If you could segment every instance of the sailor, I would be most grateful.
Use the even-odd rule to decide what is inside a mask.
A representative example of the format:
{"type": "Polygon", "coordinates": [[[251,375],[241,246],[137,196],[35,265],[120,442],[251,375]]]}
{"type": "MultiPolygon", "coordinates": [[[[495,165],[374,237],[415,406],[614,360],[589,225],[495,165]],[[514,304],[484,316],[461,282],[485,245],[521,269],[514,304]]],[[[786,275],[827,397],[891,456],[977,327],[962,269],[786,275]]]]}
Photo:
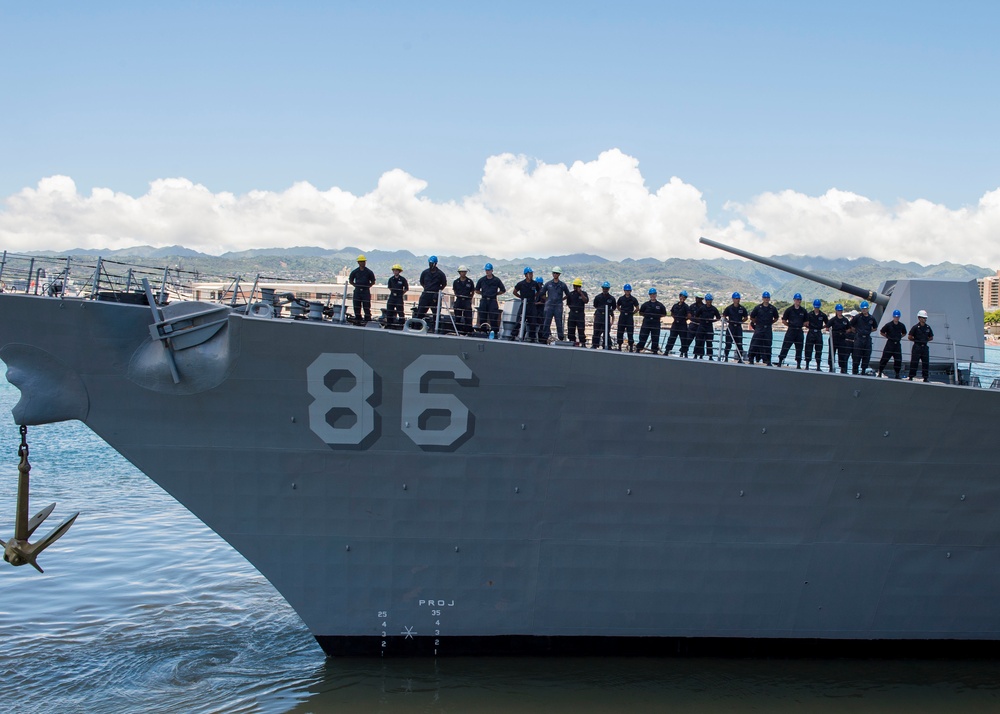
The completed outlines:
{"type": "Polygon", "coordinates": [[[632,286],[626,283],[623,287],[624,294],[617,301],[617,307],[619,312],[619,316],[617,332],[617,350],[621,351],[624,336],[627,334],[628,338],[628,352],[634,352],[634,320],[633,316],[639,307],[639,302],[632,294],[632,286]]]}
{"type": "Polygon", "coordinates": [[[901,313],[898,309],[893,311],[891,321],[882,326],[879,333],[887,340],[879,362],[877,376],[881,377],[889,359],[893,359],[895,379],[900,379],[901,374],[902,360],[901,340],[907,333],[907,327],[900,321],[901,313]]]}
{"type": "Polygon", "coordinates": [[[794,345],[795,353],[796,368],[801,370],[801,365],[803,342],[803,329],[807,320],[807,311],[801,306],[802,298],[801,293],[795,293],[793,297],[793,305],[786,308],[781,320],[787,328],[778,357],[778,367],[783,366],[783,360],[787,356],[791,346],[794,345]]]}
{"type": "Polygon", "coordinates": [[[548,341],[551,336],[551,326],[553,319],[555,320],[557,335],[560,341],[564,340],[564,329],[562,317],[563,309],[563,302],[569,297],[569,290],[565,283],[560,280],[562,269],[555,265],[552,270],[552,279],[543,285],[542,294],[545,300],[541,333],[541,339],[548,341]]]}
{"type": "Polygon", "coordinates": [[[596,349],[601,346],[610,349],[610,344],[605,344],[605,333],[610,343],[610,327],[613,323],[613,317],[616,305],[616,298],[610,294],[610,284],[607,280],[601,284],[602,292],[596,296],[593,301],[594,312],[593,337],[592,348],[596,349]]]}
{"type": "Polygon", "coordinates": [[[772,342],[773,336],[772,327],[779,319],[778,311],[770,302],[770,293],[766,291],[762,293],[762,301],[749,313],[750,325],[753,330],[748,353],[749,363],[762,362],[768,366],[772,366],[772,342]]]}
{"type": "Polygon", "coordinates": [[[473,329],[472,320],[472,298],[475,291],[475,283],[467,276],[468,268],[464,265],[460,265],[458,269],[459,277],[453,281],[452,287],[455,298],[454,303],[454,315],[457,329],[461,335],[469,335],[473,329]]]}
{"type": "Polygon", "coordinates": [[[429,308],[431,315],[430,325],[433,328],[437,321],[438,304],[440,291],[444,289],[447,284],[447,277],[438,267],[438,258],[432,255],[428,259],[428,268],[421,272],[419,282],[423,290],[414,313],[414,318],[423,319],[429,308]]]}
{"type": "Polygon", "coordinates": [[[650,348],[653,354],[658,354],[660,338],[660,320],[668,314],[665,306],[657,300],[657,288],[650,288],[648,292],[649,300],[640,307],[639,312],[643,319],[640,329],[638,346],[635,352],[642,353],[648,337],[651,343],[650,348]]]}
{"type": "Polygon", "coordinates": [[[852,318],[850,323],[854,336],[854,341],[852,367],[852,374],[863,374],[868,373],[872,347],[871,333],[877,329],[877,322],[869,313],[869,301],[862,301],[859,307],[860,313],[852,318]]]}
{"type": "Polygon", "coordinates": [[[586,346],[585,323],[585,307],[590,301],[589,296],[582,288],[582,281],[579,277],[572,282],[573,288],[566,300],[569,312],[568,317],[568,339],[573,342],[575,346],[586,346]]]}
{"type": "MultiPolygon", "coordinates": [[[[688,325],[688,346],[695,344],[691,355],[696,359],[701,359],[704,352],[704,345],[702,345],[702,352],[700,355],[697,349],[698,345],[697,338],[700,332],[702,313],[704,306],[703,297],[701,293],[696,293],[694,299],[696,300],[690,309],[690,317],[688,325]]],[[[682,353],[686,353],[684,346],[683,339],[684,335],[682,333],[682,353]]]]}
{"type": "Polygon", "coordinates": [[[480,301],[478,311],[478,321],[480,326],[488,324],[491,330],[499,334],[501,326],[500,321],[501,315],[498,304],[497,297],[506,293],[506,289],[500,278],[494,275],[492,263],[486,263],[484,269],[486,274],[480,278],[476,285],[476,293],[480,295],[480,301]]]}
{"type": "Polygon", "coordinates": [[[738,362],[743,364],[743,323],[747,322],[749,315],[745,307],[741,305],[741,296],[739,292],[733,292],[731,298],[733,303],[723,311],[725,335],[724,360],[728,362],[729,352],[735,343],[735,354],[738,362]]]}
{"type": "Polygon", "coordinates": [[[518,301],[511,338],[515,340],[519,337],[522,320],[525,326],[524,341],[535,342],[537,338],[536,324],[534,319],[536,294],[538,290],[531,267],[525,267],[523,271],[524,279],[516,284],[513,290],[513,295],[518,301]]]}
{"type": "Polygon", "coordinates": [[[534,277],[535,285],[535,291],[533,320],[534,324],[533,333],[537,341],[541,343],[541,331],[542,321],[546,299],[543,290],[545,279],[541,276],[534,277]]]}
{"type": "Polygon", "coordinates": [[[850,321],[843,313],[843,305],[839,303],[835,305],[835,316],[829,319],[829,326],[832,338],[832,348],[830,358],[830,367],[833,372],[833,360],[835,356],[841,374],[847,374],[848,360],[851,355],[853,347],[852,333],[850,326],[850,321]]]}
{"type": "Polygon", "coordinates": [[[393,327],[402,326],[404,319],[404,297],[409,288],[407,279],[402,274],[403,267],[399,263],[392,265],[392,275],[387,281],[387,287],[389,291],[385,316],[386,316],[386,327],[393,327]]]}
{"type": "Polygon", "coordinates": [[[672,320],[669,336],[664,351],[664,355],[669,355],[676,340],[680,338],[682,357],[687,357],[687,348],[688,320],[691,316],[690,307],[687,303],[688,294],[685,289],[679,292],[678,301],[670,309],[672,320]]]}
{"type": "Polygon", "coordinates": [[[353,306],[355,318],[358,323],[371,321],[371,288],[375,283],[375,274],[366,267],[366,259],[365,255],[359,255],[357,259],[358,267],[350,273],[348,281],[353,288],[353,306]],[[362,311],[365,315],[362,321],[362,311]]]}
{"type": "Polygon", "coordinates": [[[821,362],[823,347],[823,330],[829,326],[829,318],[821,309],[822,302],[818,299],[813,300],[813,309],[807,316],[807,326],[808,330],[805,340],[805,361],[807,371],[813,354],[815,354],[816,371],[821,371],[821,362]]]}
{"type": "Polygon", "coordinates": [[[918,365],[922,362],[922,376],[923,382],[929,382],[929,342],[933,340],[933,331],[927,323],[927,313],[924,309],[917,312],[918,323],[911,328],[908,334],[908,340],[912,341],[908,380],[912,381],[916,373],[918,365]]]}
{"type": "Polygon", "coordinates": [[[710,293],[706,293],[697,323],[698,330],[695,336],[694,356],[699,359],[706,355],[711,362],[714,357],[713,345],[714,329],[714,322],[719,320],[721,316],[718,310],[713,304],[714,296],[710,293]]]}

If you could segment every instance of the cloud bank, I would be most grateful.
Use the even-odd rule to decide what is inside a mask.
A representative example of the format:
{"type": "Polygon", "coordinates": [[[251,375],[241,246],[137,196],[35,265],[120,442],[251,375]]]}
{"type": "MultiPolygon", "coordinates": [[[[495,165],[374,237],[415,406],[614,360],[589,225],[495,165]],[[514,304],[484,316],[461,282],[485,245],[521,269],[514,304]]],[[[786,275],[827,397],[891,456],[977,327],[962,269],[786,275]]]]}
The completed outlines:
{"type": "Polygon", "coordinates": [[[70,177],[54,175],[3,199],[0,209],[0,247],[12,251],[123,248],[135,245],[169,246],[177,244],[212,254],[256,248],[311,245],[336,248],[345,246],[461,255],[482,254],[505,258],[587,252],[611,258],[719,257],[719,252],[696,243],[702,235],[768,255],[786,253],[938,262],[949,261],[994,266],[1000,264],[1000,188],[984,194],[976,205],[953,209],[921,199],[890,206],[836,188],[816,197],[790,190],[762,194],[745,203],[730,202],[723,207],[729,220],[711,220],[701,191],[677,177],[655,190],[646,186],[636,159],[612,148],[591,161],[551,165],[508,153],[487,158],[478,192],[457,201],[435,202],[421,195],[428,183],[397,169],[384,173],[372,192],[359,196],[335,187],[324,191],[302,181],[283,191],[252,191],[244,195],[216,192],[183,178],[158,179],[138,198],[101,187],[82,195],[70,177]]]}

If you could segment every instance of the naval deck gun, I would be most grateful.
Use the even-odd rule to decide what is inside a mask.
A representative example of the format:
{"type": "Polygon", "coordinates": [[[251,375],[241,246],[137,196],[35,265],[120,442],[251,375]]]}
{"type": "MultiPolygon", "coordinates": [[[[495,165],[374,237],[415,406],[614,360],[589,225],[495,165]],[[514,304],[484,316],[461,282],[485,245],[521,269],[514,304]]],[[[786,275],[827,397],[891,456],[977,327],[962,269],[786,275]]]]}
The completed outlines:
{"type": "MultiPolygon", "coordinates": [[[[925,309],[936,338],[930,344],[930,365],[932,371],[954,375],[959,363],[984,362],[985,358],[983,308],[976,280],[968,281],[920,278],[902,278],[883,281],[877,291],[866,289],[742,250],[702,237],[701,243],[832,288],[874,303],[873,315],[881,326],[890,320],[893,310],[900,310],[903,323],[909,327],[915,323],[918,310],[925,309]]],[[[904,360],[909,361],[910,343],[905,339],[902,343],[904,360]]],[[[884,341],[875,333],[876,343],[884,341]]],[[[881,348],[876,344],[874,353],[878,354],[881,348]]]]}

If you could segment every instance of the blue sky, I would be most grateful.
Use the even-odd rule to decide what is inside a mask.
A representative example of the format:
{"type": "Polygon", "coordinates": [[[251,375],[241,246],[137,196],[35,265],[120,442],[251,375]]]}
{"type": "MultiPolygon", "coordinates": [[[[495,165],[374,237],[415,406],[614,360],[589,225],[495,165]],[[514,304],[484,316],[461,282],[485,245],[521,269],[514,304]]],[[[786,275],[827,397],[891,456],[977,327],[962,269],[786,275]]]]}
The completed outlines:
{"type": "Polygon", "coordinates": [[[725,223],[736,206],[767,193],[789,190],[816,197],[835,187],[890,207],[920,198],[950,209],[973,205],[1000,185],[998,3],[856,2],[544,3],[178,2],[14,3],[0,2],[0,198],[55,175],[69,176],[83,196],[98,186],[141,197],[157,179],[182,177],[213,192],[283,191],[298,181],[364,196],[393,168],[426,182],[421,195],[437,202],[455,201],[477,193],[488,157],[509,153],[548,164],[592,161],[612,148],[634,158],[651,192],[676,177],[700,191],[710,220],[725,223]]]}

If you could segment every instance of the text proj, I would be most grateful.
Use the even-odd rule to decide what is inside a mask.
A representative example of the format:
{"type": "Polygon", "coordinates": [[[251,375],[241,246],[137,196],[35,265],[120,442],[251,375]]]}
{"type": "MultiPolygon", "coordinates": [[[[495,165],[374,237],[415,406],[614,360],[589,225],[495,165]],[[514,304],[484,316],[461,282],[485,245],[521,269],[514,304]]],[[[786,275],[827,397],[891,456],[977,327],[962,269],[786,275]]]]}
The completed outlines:
{"type": "MultiPolygon", "coordinates": [[[[307,367],[307,391],[313,398],[308,411],[310,429],[327,444],[343,447],[368,448],[377,436],[378,420],[375,406],[381,402],[381,387],[383,379],[356,353],[322,353],[307,367]],[[333,390],[326,380],[331,373],[351,375],[355,384],[348,390],[333,390]],[[353,415],[346,425],[335,424],[341,416],[353,415]]],[[[417,446],[444,449],[452,447],[471,434],[474,422],[473,415],[456,395],[430,392],[428,382],[433,377],[450,378],[460,383],[474,378],[472,371],[461,359],[452,355],[421,355],[403,369],[400,405],[400,428],[417,446]],[[430,417],[446,420],[443,428],[430,428],[430,417]]]]}

